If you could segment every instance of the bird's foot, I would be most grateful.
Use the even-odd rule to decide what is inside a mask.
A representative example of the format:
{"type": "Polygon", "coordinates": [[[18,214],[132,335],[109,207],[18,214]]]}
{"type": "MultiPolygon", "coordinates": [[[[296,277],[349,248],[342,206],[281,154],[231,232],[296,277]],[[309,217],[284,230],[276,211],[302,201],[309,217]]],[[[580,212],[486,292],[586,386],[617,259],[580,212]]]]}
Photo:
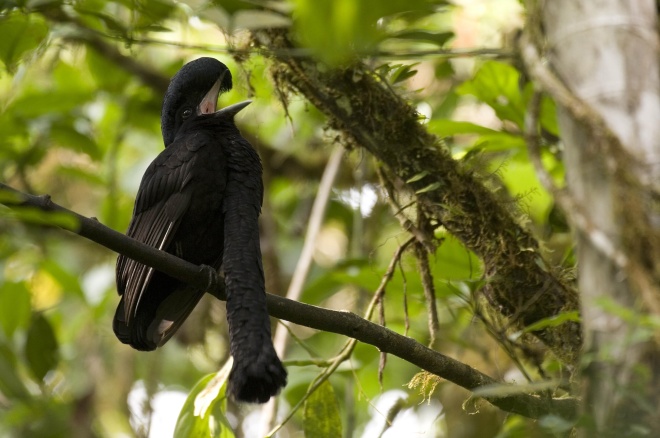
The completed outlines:
{"type": "Polygon", "coordinates": [[[226,300],[226,297],[224,287],[224,283],[219,275],[217,270],[212,267],[208,265],[202,264],[200,267],[200,271],[206,275],[207,279],[207,283],[205,287],[206,292],[212,295],[221,300],[226,300]]]}

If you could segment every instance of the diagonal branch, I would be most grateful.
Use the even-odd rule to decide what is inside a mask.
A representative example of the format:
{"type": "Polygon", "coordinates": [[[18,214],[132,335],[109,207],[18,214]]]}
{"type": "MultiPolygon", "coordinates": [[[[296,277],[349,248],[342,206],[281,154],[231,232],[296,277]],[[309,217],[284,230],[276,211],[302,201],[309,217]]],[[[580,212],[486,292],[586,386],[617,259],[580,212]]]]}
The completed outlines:
{"type": "MultiPolygon", "coordinates": [[[[256,43],[272,54],[271,74],[281,89],[290,89],[304,96],[328,117],[329,125],[339,132],[348,146],[364,148],[388,167],[390,172],[405,183],[430,218],[443,226],[483,260],[485,266],[486,291],[494,304],[493,310],[513,319],[514,326],[521,328],[579,307],[577,293],[547,266],[536,239],[520,225],[506,208],[475,174],[453,158],[438,138],[428,133],[411,107],[364,64],[358,61],[349,66],[335,69],[325,66],[319,69],[319,62],[313,58],[287,56],[285,49],[295,47],[285,30],[257,30],[252,34],[256,43]]],[[[569,322],[556,327],[548,327],[534,332],[563,362],[574,365],[582,343],[579,323],[569,322]]]]}
{"type": "MultiPolygon", "coordinates": [[[[390,353],[471,391],[484,386],[496,384],[496,380],[463,363],[428,348],[411,338],[406,337],[362,318],[351,312],[330,310],[267,294],[268,311],[272,316],[312,328],[344,335],[377,347],[380,351],[390,353]]],[[[48,195],[38,196],[22,193],[0,182],[0,201],[11,208],[32,207],[47,212],[58,212],[68,214],[75,218],[77,225],[65,229],[89,239],[103,246],[167,273],[177,279],[204,289],[219,299],[225,300],[224,282],[217,272],[207,266],[196,266],[172,255],[139,242],[105,226],[96,220],[82,216],[52,202],[48,195]]],[[[554,414],[572,420],[577,414],[577,400],[570,398],[552,399],[521,393],[485,399],[503,410],[534,418],[554,414]]]]}

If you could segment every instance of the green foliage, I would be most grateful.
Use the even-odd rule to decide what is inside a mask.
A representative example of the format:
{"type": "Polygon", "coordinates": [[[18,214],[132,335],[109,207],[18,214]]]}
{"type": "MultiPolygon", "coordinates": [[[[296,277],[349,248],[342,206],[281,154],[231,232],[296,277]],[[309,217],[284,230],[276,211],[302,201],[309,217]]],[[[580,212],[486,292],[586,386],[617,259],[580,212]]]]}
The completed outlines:
{"type": "Polygon", "coordinates": [[[0,324],[7,338],[11,338],[17,329],[25,329],[29,324],[31,311],[30,294],[28,290],[23,282],[13,282],[5,281],[0,291],[0,324]]]}
{"type": "Polygon", "coordinates": [[[313,438],[333,438],[343,436],[341,419],[340,417],[339,404],[333,388],[329,381],[325,380],[312,394],[305,402],[303,410],[303,429],[306,437],[313,438]]]}
{"type": "Polygon", "coordinates": [[[15,71],[17,65],[21,60],[39,47],[44,41],[48,34],[48,27],[45,21],[40,16],[32,14],[24,14],[20,12],[13,12],[0,17],[0,47],[0,58],[10,72],[15,71]]]}
{"type": "Polygon", "coordinates": [[[396,0],[386,1],[370,0],[356,1],[348,0],[330,1],[326,0],[320,1],[294,0],[294,25],[299,39],[304,46],[311,48],[316,56],[330,64],[343,63],[349,61],[352,57],[372,53],[377,49],[379,43],[388,38],[401,39],[412,41],[430,43],[437,46],[443,46],[454,35],[450,32],[434,32],[421,29],[394,31],[389,31],[386,22],[393,20],[414,21],[415,17],[431,15],[437,7],[448,4],[444,0],[396,0]]]}
{"type": "Polygon", "coordinates": [[[37,380],[41,380],[45,377],[47,372],[55,368],[59,360],[58,343],[51,325],[47,319],[42,314],[38,313],[33,315],[32,320],[27,335],[24,354],[31,372],[37,380]]]}
{"type": "Polygon", "coordinates": [[[190,392],[180,412],[174,433],[175,438],[198,438],[206,437],[231,438],[235,436],[228,422],[223,413],[226,409],[225,390],[232,362],[228,362],[217,374],[209,374],[198,381],[190,392]]]}
{"type": "MultiPolygon", "coordinates": [[[[262,239],[276,256],[265,255],[265,274],[275,292],[284,292],[298,261],[310,212],[334,136],[321,112],[292,94],[285,112],[270,77],[268,61],[244,42],[241,31],[226,41],[222,30],[292,25],[303,50],[334,66],[362,58],[375,67],[374,77],[421,111],[428,106],[427,130],[443,138],[454,156],[473,168],[505,195],[522,199],[520,217],[530,214],[538,231],[547,226],[550,197],[541,189],[526,155],[522,130],[531,90],[514,67],[500,61],[476,62],[474,71],[447,57],[406,55],[451,49],[461,11],[440,0],[255,2],[242,0],[201,2],[83,0],[74,2],[29,2],[0,13],[0,142],[0,180],[37,194],[49,193],[55,201],[123,232],[127,228],[137,187],[148,163],[163,149],[159,123],[162,86],[141,77],[134,64],[167,80],[185,61],[202,55],[215,56],[230,66],[236,89],[220,99],[221,106],[249,97],[255,102],[237,118],[240,128],[263,156],[266,184],[262,239]],[[495,120],[458,119],[468,105],[491,107],[495,120]],[[83,41],[92,34],[113,50],[100,51],[83,41]],[[231,46],[238,61],[217,47],[231,46]],[[152,41],[174,41],[191,47],[177,47],[152,41]]],[[[0,221],[0,436],[67,436],[77,423],[98,437],[143,434],[128,419],[126,403],[137,381],[154,393],[178,387],[190,391],[177,420],[175,436],[233,436],[228,408],[240,428],[242,411],[228,407],[225,399],[226,369],[215,371],[228,354],[223,306],[209,299],[198,308],[178,335],[157,353],[136,352],[118,343],[110,323],[118,300],[114,283],[114,254],[80,239],[38,225],[56,223],[72,230],[79,225],[68,216],[24,210],[10,213],[2,207],[0,221]]],[[[327,210],[313,264],[301,301],[362,314],[399,245],[408,238],[381,192],[373,208],[364,214],[342,194],[379,187],[373,161],[357,150],[346,157],[327,210]]],[[[372,401],[384,392],[407,388],[409,406],[428,398],[440,399],[446,412],[462,408],[445,394],[446,383],[401,359],[388,357],[381,388],[378,378],[380,355],[374,347],[360,344],[332,376],[334,388],[326,381],[309,399],[302,410],[284,426],[291,435],[342,436],[342,424],[352,424],[357,437],[379,413],[372,411],[372,401]]],[[[441,227],[434,231],[440,245],[430,260],[440,327],[435,346],[496,377],[514,368],[474,315],[484,275],[479,260],[441,227]]],[[[405,252],[387,286],[382,313],[387,327],[428,344],[427,304],[413,253],[405,252]]],[[[296,404],[319,373],[316,365],[335,356],[346,340],[333,334],[292,328],[296,337],[285,359],[302,363],[288,366],[290,383],[281,395],[283,409],[296,404]]],[[[543,131],[558,136],[553,102],[543,99],[540,124],[543,131]]],[[[513,429],[529,431],[530,421],[511,415],[500,426],[500,436],[515,436],[513,429]]],[[[553,156],[551,139],[544,142],[544,162],[561,179],[562,164],[553,156]]],[[[532,330],[574,319],[568,315],[527,327],[532,330]]],[[[404,204],[402,212],[415,223],[415,205],[404,204]]],[[[418,194],[443,189],[437,184],[424,184],[418,194]]],[[[423,181],[429,174],[419,173],[407,182],[423,181]]]]}

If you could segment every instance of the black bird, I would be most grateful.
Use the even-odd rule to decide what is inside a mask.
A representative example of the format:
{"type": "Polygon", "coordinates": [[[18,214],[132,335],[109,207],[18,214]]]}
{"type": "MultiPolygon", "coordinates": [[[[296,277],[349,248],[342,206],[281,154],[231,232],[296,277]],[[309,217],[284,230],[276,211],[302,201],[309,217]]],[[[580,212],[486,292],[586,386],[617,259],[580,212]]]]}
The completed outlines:
{"type": "MultiPolygon", "coordinates": [[[[218,95],[232,88],[231,74],[225,65],[213,58],[201,58],[187,64],[173,77],[164,99],[161,121],[165,148],[148,167],[141,182],[127,235],[198,265],[205,264],[224,271],[227,290],[227,310],[231,353],[234,359],[228,386],[228,393],[239,401],[264,403],[286,384],[286,373],[273,347],[265,297],[264,276],[261,257],[258,224],[263,197],[262,169],[260,159],[253,147],[242,137],[234,122],[234,115],[251,102],[244,102],[216,111],[218,95]]],[[[121,299],[114,317],[113,328],[119,340],[138,350],[150,351],[165,344],[183,323],[204,294],[204,290],[197,289],[120,254],[117,261],[116,280],[121,299]]]]}

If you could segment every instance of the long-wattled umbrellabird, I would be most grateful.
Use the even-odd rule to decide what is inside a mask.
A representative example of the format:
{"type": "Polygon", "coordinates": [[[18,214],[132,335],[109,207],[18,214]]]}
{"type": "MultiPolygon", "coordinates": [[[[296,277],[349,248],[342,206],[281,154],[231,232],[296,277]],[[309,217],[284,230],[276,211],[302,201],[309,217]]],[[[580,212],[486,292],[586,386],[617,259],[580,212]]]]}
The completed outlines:
{"type": "MultiPolygon", "coordinates": [[[[164,99],[161,121],[165,148],[148,167],[141,182],[127,235],[147,244],[175,255],[192,263],[209,265],[216,269],[223,267],[227,293],[227,310],[231,353],[234,359],[228,386],[228,393],[238,401],[264,403],[286,384],[286,373],[273,347],[266,303],[258,224],[263,195],[262,170],[260,159],[253,147],[242,137],[234,122],[234,115],[251,102],[240,103],[216,111],[218,95],[232,88],[231,74],[226,66],[217,60],[204,57],[186,64],[172,79],[164,99]]],[[[121,299],[114,318],[113,329],[119,340],[138,350],[154,350],[167,342],[182,324],[205,293],[120,254],[117,261],[116,280],[121,299]]]]}

